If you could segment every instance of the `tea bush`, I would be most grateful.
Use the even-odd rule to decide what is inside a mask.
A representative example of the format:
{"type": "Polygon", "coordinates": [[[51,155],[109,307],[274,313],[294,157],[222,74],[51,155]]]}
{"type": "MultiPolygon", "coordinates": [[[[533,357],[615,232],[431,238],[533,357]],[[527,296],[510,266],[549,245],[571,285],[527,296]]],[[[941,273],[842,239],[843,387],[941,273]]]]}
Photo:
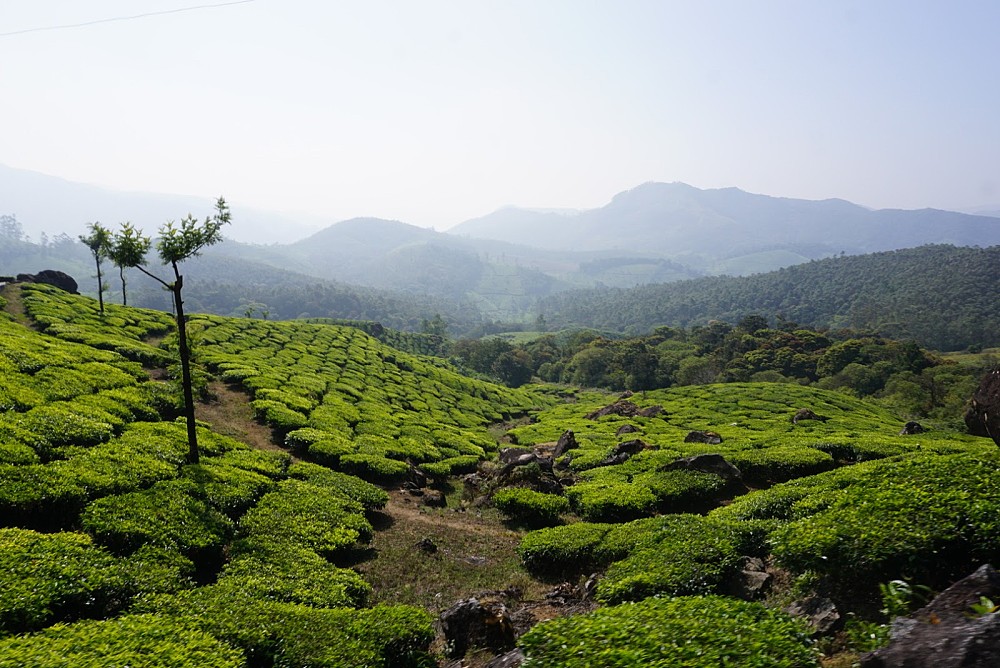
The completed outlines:
{"type": "Polygon", "coordinates": [[[615,525],[611,524],[597,524],[581,522],[564,526],[546,528],[531,532],[524,536],[517,550],[525,567],[531,571],[539,573],[581,572],[589,570],[604,564],[596,555],[600,545],[605,536],[615,525]]]}
{"type": "Polygon", "coordinates": [[[523,488],[508,487],[497,491],[492,498],[493,505],[499,510],[510,518],[531,525],[540,526],[553,525],[560,521],[560,514],[569,511],[569,502],[565,497],[552,494],[547,494],[523,488]]]}
{"type": "Polygon", "coordinates": [[[31,666],[35,668],[96,668],[100,666],[128,666],[132,668],[243,668],[245,662],[240,652],[180,620],[154,615],[131,615],[104,621],[82,621],[71,624],[54,626],[34,634],[0,640],[0,666],[31,666]]]}
{"type": "Polygon", "coordinates": [[[297,462],[288,468],[288,475],[293,478],[307,481],[313,485],[330,490],[339,495],[358,502],[367,510],[382,509],[390,499],[388,493],[376,486],[357,477],[334,471],[316,464],[305,462],[297,462]]]}
{"type": "Polygon", "coordinates": [[[806,668],[819,666],[818,654],[811,645],[805,625],[780,612],[757,604],[719,597],[707,596],[648,600],[600,609],[590,614],[565,617],[540,623],[519,640],[527,657],[524,668],[563,668],[567,666],[600,666],[604,668],[630,668],[636,666],[647,668],[717,668],[721,666],[738,666],[742,668],[806,668]]]}

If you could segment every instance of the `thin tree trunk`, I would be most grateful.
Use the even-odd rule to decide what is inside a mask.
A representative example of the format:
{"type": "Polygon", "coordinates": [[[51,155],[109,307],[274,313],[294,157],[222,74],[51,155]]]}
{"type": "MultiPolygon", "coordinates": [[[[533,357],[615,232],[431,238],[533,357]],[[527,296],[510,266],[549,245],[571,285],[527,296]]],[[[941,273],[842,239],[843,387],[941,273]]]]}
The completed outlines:
{"type": "Polygon", "coordinates": [[[185,319],[181,294],[183,278],[178,275],[172,289],[175,307],[178,332],[184,401],[184,408],[187,426],[187,433],[189,449],[188,462],[195,465],[199,462],[199,453],[197,441],[193,391],[190,367],[190,353],[187,340],[185,319]]]}
{"type": "Polygon", "coordinates": [[[126,283],[124,271],[124,266],[120,268],[120,276],[122,287],[123,302],[123,306],[127,306],[126,283]]]}
{"type": "Polygon", "coordinates": [[[97,270],[98,291],[100,315],[104,316],[103,288],[103,284],[101,266],[100,258],[95,256],[95,262],[97,270]]]}

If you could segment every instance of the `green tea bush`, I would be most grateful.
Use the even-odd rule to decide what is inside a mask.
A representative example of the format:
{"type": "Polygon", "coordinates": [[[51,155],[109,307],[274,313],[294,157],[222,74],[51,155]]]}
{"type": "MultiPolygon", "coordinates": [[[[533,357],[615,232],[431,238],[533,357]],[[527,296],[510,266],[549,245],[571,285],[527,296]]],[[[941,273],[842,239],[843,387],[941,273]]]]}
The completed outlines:
{"type": "Polygon", "coordinates": [[[19,526],[31,528],[50,529],[70,526],[76,521],[87,500],[87,492],[73,478],[57,468],[48,465],[34,464],[30,465],[0,465],[0,526],[19,526]]]}
{"type": "Polygon", "coordinates": [[[187,557],[174,550],[147,544],[119,562],[127,580],[133,588],[136,598],[154,594],[173,593],[193,587],[195,583],[196,565],[187,557]]]}
{"type": "Polygon", "coordinates": [[[510,518],[528,525],[539,526],[549,526],[559,523],[561,514],[569,511],[569,501],[563,496],[543,493],[523,488],[509,487],[497,491],[492,498],[493,505],[499,510],[510,518]]]}
{"type": "Polygon", "coordinates": [[[834,465],[833,456],[818,449],[804,446],[776,446],[757,449],[747,449],[733,452],[726,456],[729,462],[741,470],[744,479],[751,484],[760,485],[787,481],[792,479],[811,475],[832,469],[834,465]]]}
{"type": "Polygon", "coordinates": [[[265,537],[278,541],[285,540],[311,549],[325,556],[335,554],[353,546],[357,540],[368,542],[372,536],[372,527],[363,514],[363,507],[359,502],[346,498],[334,490],[300,480],[290,479],[281,482],[275,490],[264,495],[258,504],[244,515],[240,523],[241,534],[252,537],[265,537]]]}
{"type": "Polygon", "coordinates": [[[44,458],[52,453],[52,448],[64,445],[74,445],[89,446],[108,441],[113,436],[112,417],[102,411],[80,407],[75,410],[68,404],[61,402],[36,406],[18,418],[17,425],[38,437],[40,442],[38,454],[44,458]],[[95,414],[106,419],[94,419],[90,416],[95,414]]]}
{"type": "Polygon", "coordinates": [[[146,490],[101,498],[88,505],[81,517],[81,526],[100,543],[117,553],[125,554],[133,552],[143,545],[148,544],[174,549],[196,561],[217,559],[232,533],[233,526],[229,519],[197,497],[197,484],[189,480],[163,481],[146,490]]]}
{"type": "Polygon", "coordinates": [[[11,442],[0,440],[0,465],[5,464],[11,464],[22,465],[38,463],[40,460],[34,449],[22,443],[15,442],[11,442]]]}
{"type": "Polygon", "coordinates": [[[105,621],[82,621],[66,625],[57,625],[34,634],[0,640],[0,666],[31,666],[35,668],[96,668],[100,666],[127,666],[131,668],[241,668],[246,665],[240,652],[180,620],[154,615],[131,615],[105,621]]]}
{"type": "Polygon", "coordinates": [[[600,609],[590,614],[569,616],[540,623],[519,640],[527,658],[523,668],[564,668],[568,666],[600,666],[604,668],[675,668],[717,668],[721,666],[738,666],[742,668],[815,668],[819,666],[818,654],[811,644],[805,625],[778,611],[753,603],[715,596],[648,600],[600,609]]]}
{"type": "Polygon", "coordinates": [[[405,478],[408,472],[408,466],[405,462],[388,459],[379,455],[357,454],[340,456],[340,466],[345,472],[376,483],[385,484],[392,484],[400,482],[405,478]]]}
{"type": "Polygon", "coordinates": [[[285,479],[292,458],[286,453],[242,447],[227,450],[212,461],[221,464],[263,475],[276,480],[285,479]]]}
{"type": "Polygon", "coordinates": [[[358,502],[367,510],[381,509],[386,505],[389,499],[388,493],[376,486],[357,477],[331,470],[321,465],[305,462],[296,462],[289,467],[288,474],[291,478],[304,480],[313,485],[327,489],[347,498],[358,502]]]}
{"type": "Polygon", "coordinates": [[[247,511],[250,507],[276,484],[273,480],[261,474],[235,467],[212,458],[203,458],[200,464],[185,466],[181,472],[182,479],[193,481],[197,488],[195,494],[206,501],[213,507],[233,519],[237,518],[247,511]]]}
{"type": "MultiPolygon", "coordinates": [[[[657,518],[647,526],[649,535],[638,537],[635,548],[623,559],[615,562],[608,569],[604,578],[598,583],[597,596],[600,601],[611,603],[640,600],[655,595],[672,596],[715,593],[723,580],[735,566],[741,552],[729,526],[694,515],[671,515],[657,518]]],[[[612,543],[602,551],[609,555],[622,549],[622,538],[612,535],[608,537],[617,541],[618,545],[612,543]]]]}
{"type": "Polygon", "coordinates": [[[615,525],[609,524],[580,523],[572,524],[542,529],[528,533],[522,540],[517,551],[524,565],[528,570],[538,573],[584,572],[603,564],[597,556],[597,550],[605,536],[615,525]]]}
{"type": "Polygon", "coordinates": [[[305,415],[288,407],[284,404],[273,400],[260,399],[252,401],[250,405],[256,418],[279,432],[286,433],[306,426],[308,421],[305,415]]]}
{"type": "Polygon", "coordinates": [[[117,440],[87,449],[79,449],[65,460],[52,462],[49,466],[58,471],[68,480],[84,489],[90,499],[135,491],[152,485],[156,482],[177,477],[177,468],[172,464],[128,446],[122,446],[117,440]]]}
{"type": "Polygon", "coordinates": [[[305,604],[316,607],[360,607],[366,605],[372,587],[357,572],[335,566],[312,550],[285,542],[249,541],[250,549],[236,555],[224,568],[217,582],[218,587],[229,587],[257,598],[305,604]]]}
{"type": "Polygon", "coordinates": [[[663,512],[683,512],[699,510],[712,505],[725,495],[729,485],[723,478],[717,475],[699,471],[673,470],[671,471],[652,471],[635,475],[632,480],[633,485],[648,488],[655,498],[657,509],[663,512]]]}
{"type": "Polygon", "coordinates": [[[623,522],[650,515],[657,509],[657,499],[649,487],[622,482],[604,481],[578,483],[566,489],[566,495],[575,512],[584,520],[590,522],[623,522]]]}
{"type": "MultiPolygon", "coordinates": [[[[994,538],[1000,534],[1000,462],[995,454],[981,458],[965,455],[927,455],[912,456],[896,460],[882,460],[850,468],[864,467],[847,486],[831,494],[822,489],[810,490],[821,497],[808,514],[803,514],[772,532],[773,552],[782,565],[796,572],[815,571],[837,588],[851,590],[873,587],[878,582],[902,578],[938,584],[966,573],[977,564],[1000,559],[1000,548],[994,538]]],[[[796,502],[801,507],[808,498],[796,502]]]]}
{"type": "Polygon", "coordinates": [[[286,391],[273,389],[261,389],[255,395],[255,399],[260,400],[269,400],[276,401],[283,404],[287,407],[300,413],[307,414],[316,406],[317,402],[313,399],[286,391]]]}
{"type": "Polygon", "coordinates": [[[130,589],[125,573],[116,559],[102,549],[93,545],[88,535],[67,532],[44,534],[22,529],[0,529],[0,634],[20,633],[40,628],[57,620],[108,614],[128,600],[130,589]]]}

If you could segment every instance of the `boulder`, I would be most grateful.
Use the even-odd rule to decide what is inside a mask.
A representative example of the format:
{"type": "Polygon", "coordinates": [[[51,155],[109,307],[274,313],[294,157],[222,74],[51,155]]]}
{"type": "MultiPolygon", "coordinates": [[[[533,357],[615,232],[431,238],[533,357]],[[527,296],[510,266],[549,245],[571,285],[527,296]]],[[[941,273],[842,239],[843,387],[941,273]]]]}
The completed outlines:
{"type": "Polygon", "coordinates": [[[498,461],[503,464],[509,464],[514,462],[524,455],[533,455],[533,451],[529,448],[517,447],[506,447],[500,449],[498,453],[498,461]]]}
{"type": "Polygon", "coordinates": [[[433,554],[438,551],[438,547],[435,542],[426,536],[416,543],[416,547],[423,552],[429,554],[433,554]]]}
{"type": "Polygon", "coordinates": [[[926,432],[926,430],[919,422],[913,421],[907,421],[899,434],[900,436],[921,434],[926,432]]]}
{"type": "Polygon", "coordinates": [[[616,436],[620,436],[631,433],[636,433],[640,431],[639,428],[631,424],[626,424],[618,428],[616,432],[616,436]]]}
{"type": "Polygon", "coordinates": [[[771,584],[772,576],[766,570],[763,560],[756,557],[741,557],[738,568],[725,582],[725,593],[736,598],[749,601],[759,600],[765,595],[771,584]]]}
{"type": "Polygon", "coordinates": [[[36,283],[42,283],[52,285],[72,294],[78,294],[78,284],[72,277],[62,271],[54,270],[44,270],[36,273],[34,279],[36,283]]]}
{"type": "Polygon", "coordinates": [[[482,668],[518,668],[522,665],[526,658],[521,649],[516,648],[495,657],[486,663],[482,668]]]}
{"type": "Polygon", "coordinates": [[[634,455],[649,447],[646,443],[638,439],[622,442],[615,446],[611,453],[597,464],[598,467],[603,466],[610,466],[620,464],[626,461],[634,455]]]}
{"type": "Polygon", "coordinates": [[[718,475],[728,481],[740,480],[742,476],[741,471],[719,454],[708,453],[679,458],[659,468],[660,471],[678,470],[694,470],[718,475]]]}
{"type": "Polygon", "coordinates": [[[553,451],[552,454],[553,459],[557,459],[570,450],[579,447],[572,430],[566,430],[559,438],[553,451]]]}
{"type": "Polygon", "coordinates": [[[970,402],[965,414],[964,419],[970,434],[991,438],[1000,446],[1000,369],[994,369],[985,375],[982,379],[970,402]]]}
{"type": "Polygon", "coordinates": [[[639,414],[640,409],[637,405],[627,400],[620,400],[601,408],[586,415],[587,419],[595,420],[606,415],[619,415],[625,417],[634,417],[639,414]]]}
{"type": "Polygon", "coordinates": [[[721,435],[713,431],[695,430],[688,433],[683,441],[686,443],[700,443],[712,445],[717,445],[723,442],[721,435]]]}
{"type": "Polygon", "coordinates": [[[428,489],[423,493],[422,500],[423,505],[442,508],[447,506],[447,501],[443,491],[428,489]]]}
{"type": "Polygon", "coordinates": [[[662,413],[665,409],[660,405],[654,405],[643,409],[638,412],[638,417],[654,417],[662,413]]]}
{"type": "Polygon", "coordinates": [[[481,603],[477,598],[470,598],[458,602],[443,612],[440,616],[438,624],[446,642],[446,654],[453,659],[464,656],[470,648],[483,648],[499,652],[510,650],[515,646],[515,632],[506,608],[502,603],[496,602],[481,603]]]}
{"type": "Polygon", "coordinates": [[[908,668],[912,666],[933,666],[937,668],[986,668],[1000,665],[1000,613],[989,611],[982,606],[982,599],[1000,600],[1000,577],[991,565],[984,565],[971,575],[955,583],[922,608],[909,617],[893,620],[889,644],[881,649],[861,656],[862,668],[908,668]]]}
{"type": "Polygon", "coordinates": [[[811,596],[792,603],[784,609],[790,615],[802,618],[813,630],[813,635],[822,635],[834,630],[841,624],[841,616],[834,603],[829,599],[818,596],[811,596]]]}
{"type": "Polygon", "coordinates": [[[809,409],[804,408],[798,410],[791,419],[793,424],[797,424],[801,421],[808,420],[826,421],[830,418],[819,415],[809,409]]]}

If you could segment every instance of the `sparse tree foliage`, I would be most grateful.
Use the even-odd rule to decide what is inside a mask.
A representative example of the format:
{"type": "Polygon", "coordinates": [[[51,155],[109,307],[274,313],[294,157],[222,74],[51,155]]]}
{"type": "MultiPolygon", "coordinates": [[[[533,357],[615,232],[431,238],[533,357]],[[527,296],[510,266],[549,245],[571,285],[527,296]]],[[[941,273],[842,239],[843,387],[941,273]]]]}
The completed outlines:
{"type": "Polygon", "coordinates": [[[90,249],[95,261],[97,273],[98,293],[100,312],[103,316],[104,310],[103,293],[104,287],[102,273],[102,261],[109,257],[111,242],[111,232],[98,222],[88,223],[89,234],[79,236],[80,241],[90,249]]]}
{"type": "Polygon", "coordinates": [[[125,269],[129,267],[134,267],[142,263],[151,246],[151,240],[145,237],[129,222],[124,222],[120,230],[114,234],[109,251],[109,256],[113,264],[118,267],[122,288],[123,305],[127,305],[125,269]]]}
{"type": "Polygon", "coordinates": [[[221,228],[232,220],[226,201],[221,197],[217,200],[215,213],[200,222],[189,214],[177,225],[171,220],[159,229],[160,237],[156,244],[157,253],[162,263],[172,268],[173,280],[166,280],[150,272],[146,267],[145,252],[150,248],[151,240],[135,230],[127,233],[125,226],[116,237],[116,247],[118,256],[127,266],[134,267],[163,285],[172,295],[178,333],[185,412],[189,450],[188,459],[190,463],[199,463],[190,360],[190,350],[187,337],[182,295],[183,277],[179,269],[180,263],[199,254],[204,248],[222,241],[221,228]]]}

